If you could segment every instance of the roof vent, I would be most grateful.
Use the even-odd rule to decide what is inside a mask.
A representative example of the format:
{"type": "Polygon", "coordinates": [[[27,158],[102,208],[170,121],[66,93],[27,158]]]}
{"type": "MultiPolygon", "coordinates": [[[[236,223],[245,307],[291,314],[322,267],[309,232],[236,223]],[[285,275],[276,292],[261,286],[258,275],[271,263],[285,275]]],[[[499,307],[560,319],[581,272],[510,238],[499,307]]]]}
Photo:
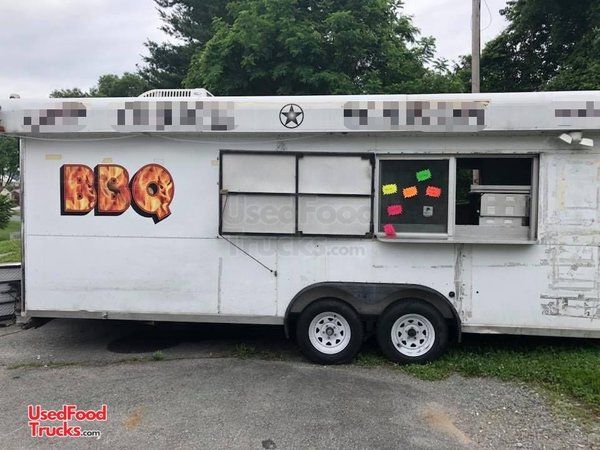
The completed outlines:
{"type": "Polygon", "coordinates": [[[168,97],[213,97],[213,95],[207,90],[203,88],[196,88],[194,89],[155,89],[144,92],[138,97],[150,97],[154,98],[161,97],[161,98],[168,97]]]}

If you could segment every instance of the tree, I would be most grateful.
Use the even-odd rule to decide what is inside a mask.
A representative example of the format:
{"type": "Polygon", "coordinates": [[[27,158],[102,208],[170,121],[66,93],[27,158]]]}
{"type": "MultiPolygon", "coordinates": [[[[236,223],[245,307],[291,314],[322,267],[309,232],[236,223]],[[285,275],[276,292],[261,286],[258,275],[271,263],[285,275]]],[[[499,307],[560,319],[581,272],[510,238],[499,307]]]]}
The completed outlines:
{"type": "Polygon", "coordinates": [[[10,197],[8,196],[0,195],[0,229],[4,229],[8,225],[13,213],[12,209],[14,205],[10,197]]]}
{"type": "Polygon", "coordinates": [[[1,191],[12,183],[19,175],[19,144],[16,138],[5,136],[0,136],[0,191],[1,191]]]}
{"type": "MultiPolygon", "coordinates": [[[[498,37],[488,43],[482,53],[481,67],[482,81],[482,90],[502,92],[511,91],[600,89],[600,2],[596,0],[510,0],[502,13],[506,17],[510,24],[498,37]]],[[[466,59],[460,70],[465,71],[471,69],[466,59]]]]}
{"type": "Polygon", "coordinates": [[[405,93],[456,91],[460,86],[442,61],[435,66],[433,38],[418,39],[418,32],[408,17],[400,14],[402,3],[396,0],[247,0],[230,2],[228,6],[228,21],[217,17],[213,22],[213,35],[193,58],[183,85],[190,87],[202,86],[223,94],[263,95],[274,94],[405,93]],[[433,70],[426,67],[434,63],[433,70]]]}
{"type": "MultiPolygon", "coordinates": [[[[2,191],[12,183],[19,176],[19,147],[18,140],[14,138],[6,136],[0,136],[0,191],[2,191]]],[[[12,214],[11,209],[14,205],[9,196],[0,195],[0,229],[4,229],[8,223],[12,214]]]]}
{"type": "Polygon", "coordinates": [[[99,77],[98,84],[86,92],[78,88],[55,90],[49,96],[55,98],[74,97],[135,97],[146,91],[149,87],[146,81],[140,75],[132,73],[126,72],[120,76],[112,74],[103,75],[99,77]]]}
{"type": "Polygon", "coordinates": [[[154,0],[156,4],[163,23],[162,30],[177,42],[176,44],[170,43],[157,43],[149,40],[145,43],[150,55],[142,57],[146,65],[139,68],[139,73],[151,88],[180,88],[188,70],[193,55],[204,46],[213,34],[212,22],[216,18],[226,21],[228,16],[227,7],[229,0],[154,0]]]}
{"type": "Polygon", "coordinates": [[[138,67],[138,72],[151,88],[181,88],[183,80],[186,76],[191,59],[197,48],[195,44],[175,45],[168,43],[159,43],[148,41],[145,44],[150,53],[150,56],[142,56],[146,66],[138,67]]]}
{"type": "Polygon", "coordinates": [[[90,96],[89,92],[82,91],[80,88],[76,88],[59,89],[55,90],[50,93],[50,98],[81,98],[90,96]]]}
{"type": "Polygon", "coordinates": [[[97,87],[90,90],[90,95],[98,97],[135,97],[148,90],[148,84],[140,75],[126,72],[121,76],[110,74],[100,76],[97,87]]]}
{"type": "Polygon", "coordinates": [[[546,88],[550,90],[568,90],[572,89],[581,90],[593,90],[600,89],[600,2],[593,1],[587,13],[585,32],[574,46],[572,51],[568,58],[556,75],[548,83],[546,88]]]}

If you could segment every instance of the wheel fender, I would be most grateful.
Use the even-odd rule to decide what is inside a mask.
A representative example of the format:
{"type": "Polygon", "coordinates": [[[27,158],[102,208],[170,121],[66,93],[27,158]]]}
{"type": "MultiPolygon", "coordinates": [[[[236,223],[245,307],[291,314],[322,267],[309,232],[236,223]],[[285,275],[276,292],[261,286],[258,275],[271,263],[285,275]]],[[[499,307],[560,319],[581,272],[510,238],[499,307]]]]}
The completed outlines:
{"type": "Polygon", "coordinates": [[[453,321],[456,327],[456,336],[460,341],[461,327],[461,321],[455,306],[446,297],[436,290],[423,285],[407,284],[339,282],[322,282],[307,286],[295,295],[287,307],[284,320],[285,333],[288,338],[290,337],[290,326],[296,316],[307,306],[314,301],[324,298],[335,298],[349,305],[364,319],[373,319],[379,316],[389,307],[399,301],[410,299],[418,299],[429,303],[438,309],[445,318],[453,321]]]}

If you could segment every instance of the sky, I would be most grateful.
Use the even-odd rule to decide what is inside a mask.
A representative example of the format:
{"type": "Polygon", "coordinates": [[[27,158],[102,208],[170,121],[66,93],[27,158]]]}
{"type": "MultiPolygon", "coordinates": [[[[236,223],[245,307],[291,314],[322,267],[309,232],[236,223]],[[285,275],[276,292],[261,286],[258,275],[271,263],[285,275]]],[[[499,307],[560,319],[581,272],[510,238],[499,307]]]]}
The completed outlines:
{"type": "MultiPolygon", "coordinates": [[[[469,54],[471,50],[471,14],[472,0],[405,0],[404,12],[413,16],[413,22],[421,31],[423,36],[433,36],[436,40],[437,55],[452,61],[457,59],[460,55],[469,54]]],[[[484,44],[495,37],[508,25],[504,18],[499,11],[506,6],[506,0],[481,0],[481,33],[482,49],[484,44]]]]}
{"type": "MultiPolygon", "coordinates": [[[[161,24],[153,0],[0,0],[0,98],[6,98],[13,93],[18,93],[22,98],[45,97],[54,89],[78,87],[85,90],[94,85],[100,75],[110,73],[120,74],[126,71],[135,71],[135,64],[141,62],[141,55],[145,53],[144,40],[164,41],[168,37],[158,29],[161,24]]],[[[414,23],[421,29],[423,35],[430,35],[436,38],[438,56],[451,60],[470,52],[470,20],[471,0],[405,0],[405,12],[413,16],[414,23]]],[[[498,34],[507,25],[498,12],[505,4],[506,0],[482,0],[482,42],[486,41],[498,34]]]]}

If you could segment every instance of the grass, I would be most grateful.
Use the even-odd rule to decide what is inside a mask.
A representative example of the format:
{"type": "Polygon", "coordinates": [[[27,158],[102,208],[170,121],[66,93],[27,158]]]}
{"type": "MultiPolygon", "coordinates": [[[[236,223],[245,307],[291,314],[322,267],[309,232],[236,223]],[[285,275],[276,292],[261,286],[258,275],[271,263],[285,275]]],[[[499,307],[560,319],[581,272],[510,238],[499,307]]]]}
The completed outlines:
{"type": "Polygon", "coordinates": [[[166,358],[165,357],[162,351],[158,350],[152,354],[152,360],[155,361],[162,361],[166,358]]]}
{"type": "Polygon", "coordinates": [[[282,353],[263,349],[259,350],[255,347],[244,343],[241,343],[236,345],[231,353],[231,356],[236,358],[243,359],[254,358],[266,360],[277,360],[281,361],[286,359],[282,353]]]}
{"type": "Polygon", "coordinates": [[[5,228],[1,229],[0,230],[0,241],[5,241],[10,240],[10,237],[11,233],[20,232],[21,228],[21,224],[20,221],[13,221],[11,220],[5,228]]]}
{"type": "Polygon", "coordinates": [[[0,263],[21,262],[21,240],[4,240],[0,242],[0,263]]]}
{"type": "Polygon", "coordinates": [[[0,229],[0,263],[21,262],[21,239],[10,240],[11,233],[20,233],[21,225],[20,221],[10,221],[4,229],[0,229]]]}
{"type": "Polygon", "coordinates": [[[232,356],[242,359],[246,359],[252,357],[260,356],[255,347],[242,343],[237,344],[232,352],[232,356]]]}
{"type": "Polygon", "coordinates": [[[542,388],[556,398],[567,397],[579,403],[596,417],[600,416],[600,342],[590,340],[558,339],[523,337],[469,336],[466,341],[452,348],[438,360],[424,365],[393,365],[375,350],[369,350],[359,355],[357,364],[365,366],[392,366],[406,373],[425,380],[438,380],[455,373],[468,377],[493,377],[507,381],[518,381],[542,388]]]}

